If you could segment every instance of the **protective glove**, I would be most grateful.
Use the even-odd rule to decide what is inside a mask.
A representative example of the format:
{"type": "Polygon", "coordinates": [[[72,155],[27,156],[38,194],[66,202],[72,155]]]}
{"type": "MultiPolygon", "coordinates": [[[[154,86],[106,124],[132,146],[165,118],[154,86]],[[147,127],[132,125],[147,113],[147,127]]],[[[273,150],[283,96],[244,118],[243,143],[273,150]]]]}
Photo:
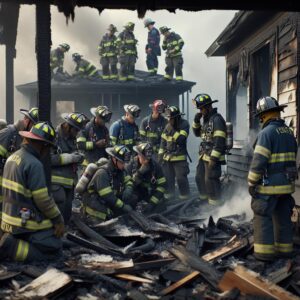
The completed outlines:
{"type": "Polygon", "coordinates": [[[195,114],[194,118],[194,122],[196,123],[200,123],[201,117],[202,119],[202,114],[199,112],[195,114]]]}
{"type": "Polygon", "coordinates": [[[122,207],[122,210],[126,213],[128,213],[132,211],[133,209],[130,205],[126,204],[122,207]]]}
{"type": "Polygon", "coordinates": [[[256,198],[257,193],[256,189],[256,185],[249,185],[248,190],[250,195],[254,198],[256,198]]]}
{"type": "Polygon", "coordinates": [[[77,163],[82,162],[84,158],[83,154],[77,153],[79,152],[76,152],[72,153],[64,153],[60,154],[61,164],[64,165],[75,163],[77,163]]]}
{"type": "Polygon", "coordinates": [[[59,223],[54,224],[54,233],[56,237],[61,238],[64,234],[65,229],[64,224],[63,222],[59,222],[59,223]]]}
{"type": "Polygon", "coordinates": [[[106,147],[107,143],[106,139],[103,139],[99,140],[95,143],[97,148],[102,148],[106,147]]]}

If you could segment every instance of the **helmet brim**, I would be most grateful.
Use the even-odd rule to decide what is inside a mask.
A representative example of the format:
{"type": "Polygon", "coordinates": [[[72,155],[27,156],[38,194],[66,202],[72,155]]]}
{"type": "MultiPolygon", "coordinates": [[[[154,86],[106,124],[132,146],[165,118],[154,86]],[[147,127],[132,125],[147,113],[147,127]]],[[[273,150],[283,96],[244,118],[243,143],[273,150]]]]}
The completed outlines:
{"type": "Polygon", "coordinates": [[[37,123],[37,121],[33,119],[29,113],[29,111],[25,109],[20,109],[20,113],[24,115],[28,118],[35,124],[37,123]]]}
{"type": "Polygon", "coordinates": [[[199,109],[211,104],[212,104],[220,101],[217,100],[213,100],[211,101],[201,105],[197,105],[198,110],[199,109]]]}
{"type": "Polygon", "coordinates": [[[70,120],[69,121],[68,115],[70,114],[66,113],[62,113],[61,116],[61,118],[65,120],[69,125],[77,129],[77,130],[81,130],[82,128],[70,120]]]}
{"type": "Polygon", "coordinates": [[[121,157],[116,156],[114,152],[113,153],[114,147],[109,147],[105,149],[106,153],[110,156],[116,158],[117,160],[123,162],[121,163],[125,163],[126,162],[122,159],[119,158],[121,157]]]}
{"type": "Polygon", "coordinates": [[[282,111],[289,105],[280,105],[277,107],[270,108],[258,113],[255,111],[253,112],[255,117],[257,117],[267,112],[274,111],[282,111]]]}
{"type": "Polygon", "coordinates": [[[156,23],[154,21],[150,23],[144,25],[145,28],[149,26],[150,25],[154,25],[156,23]]]}
{"type": "Polygon", "coordinates": [[[97,108],[96,107],[92,107],[91,109],[90,107],[90,111],[93,116],[96,117],[96,110],[97,108]]]}
{"type": "Polygon", "coordinates": [[[48,140],[44,139],[33,133],[28,131],[19,131],[19,135],[23,137],[23,138],[27,138],[32,140],[36,140],[39,141],[44,142],[50,145],[55,146],[55,143],[48,140]]]}

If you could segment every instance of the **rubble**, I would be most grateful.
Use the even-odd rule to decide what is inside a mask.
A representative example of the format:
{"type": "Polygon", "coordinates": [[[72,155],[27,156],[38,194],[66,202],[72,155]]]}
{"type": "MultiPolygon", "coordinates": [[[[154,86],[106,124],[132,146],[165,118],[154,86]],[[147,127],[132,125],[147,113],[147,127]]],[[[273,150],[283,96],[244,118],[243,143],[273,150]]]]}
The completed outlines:
{"type": "Polygon", "coordinates": [[[128,216],[119,217],[106,222],[89,226],[75,212],[72,218],[72,223],[64,241],[63,256],[60,261],[36,263],[22,267],[15,263],[2,262],[0,270],[0,299],[7,299],[137,299],[255,299],[297,299],[300,294],[300,257],[296,256],[294,260],[281,259],[271,263],[258,262],[253,257],[253,227],[244,214],[227,216],[215,220],[209,215],[215,213],[205,206],[201,206],[193,199],[186,202],[175,202],[147,217],[137,210],[128,216]]]}

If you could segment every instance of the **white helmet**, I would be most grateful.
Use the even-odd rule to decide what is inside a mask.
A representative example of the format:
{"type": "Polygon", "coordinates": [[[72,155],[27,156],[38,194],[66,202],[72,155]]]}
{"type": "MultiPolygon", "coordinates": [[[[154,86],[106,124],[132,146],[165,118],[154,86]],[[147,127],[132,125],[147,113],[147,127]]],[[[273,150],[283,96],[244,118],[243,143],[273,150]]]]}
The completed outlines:
{"type": "Polygon", "coordinates": [[[129,105],[124,105],[124,108],[125,112],[129,113],[133,118],[139,118],[139,117],[141,110],[138,105],[132,104],[127,104],[129,105]]]}

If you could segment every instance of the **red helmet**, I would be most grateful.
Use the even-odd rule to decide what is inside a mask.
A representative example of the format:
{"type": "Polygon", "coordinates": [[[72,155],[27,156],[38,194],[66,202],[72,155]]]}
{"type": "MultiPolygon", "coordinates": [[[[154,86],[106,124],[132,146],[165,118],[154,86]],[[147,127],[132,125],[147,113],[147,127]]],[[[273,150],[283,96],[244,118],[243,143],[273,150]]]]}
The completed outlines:
{"type": "Polygon", "coordinates": [[[158,100],[154,100],[153,104],[150,105],[150,107],[154,109],[156,112],[160,113],[164,113],[167,106],[166,102],[164,100],[156,99],[158,100]]]}

